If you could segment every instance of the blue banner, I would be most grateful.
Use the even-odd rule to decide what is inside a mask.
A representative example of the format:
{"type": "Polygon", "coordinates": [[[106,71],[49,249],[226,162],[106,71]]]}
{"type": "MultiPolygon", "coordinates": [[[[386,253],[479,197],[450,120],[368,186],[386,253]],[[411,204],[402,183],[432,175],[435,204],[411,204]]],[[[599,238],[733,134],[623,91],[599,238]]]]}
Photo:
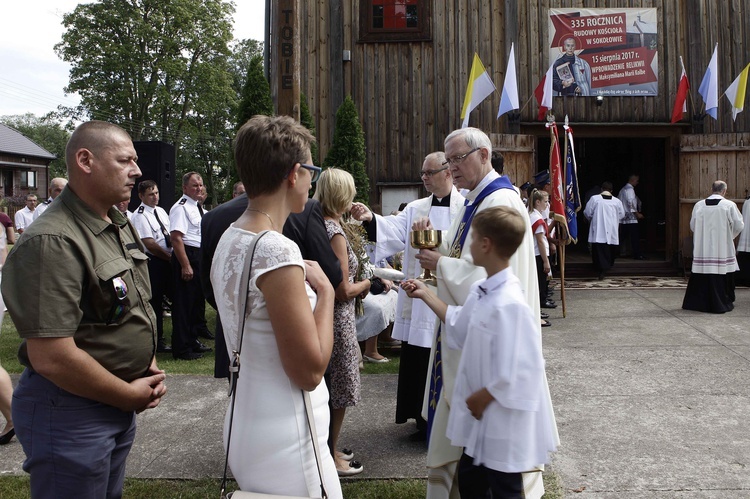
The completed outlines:
{"type": "Polygon", "coordinates": [[[566,162],[565,166],[566,178],[566,213],[569,235],[569,242],[577,243],[578,236],[577,223],[577,212],[581,209],[581,205],[577,175],[577,168],[575,156],[572,130],[569,126],[565,126],[566,135],[565,148],[566,162]]]}

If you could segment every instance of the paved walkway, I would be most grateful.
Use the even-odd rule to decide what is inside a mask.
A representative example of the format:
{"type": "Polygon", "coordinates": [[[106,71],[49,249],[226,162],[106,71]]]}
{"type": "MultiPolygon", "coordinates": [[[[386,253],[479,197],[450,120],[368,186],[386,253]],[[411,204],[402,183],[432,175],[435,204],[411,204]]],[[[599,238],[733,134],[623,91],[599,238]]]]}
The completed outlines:
{"type": "Polygon", "coordinates": [[[568,292],[567,319],[554,320],[552,330],[543,334],[549,381],[562,443],[551,467],[562,477],[567,497],[632,499],[641,498],[750,498],[750,433],[747,429],[750,412],[748,381],[750,377],[750,289],[738,288],[735,310],[722,316],[681,310],[684,289],[578,290],[568,292]]]}
{"type": "MultiPolygon", "coordinates": [[[[687,312],[680,309],[683,289],[641,289],[567,290],[567,318],[563,320],[560,308],[551,311],[552,328],[544,328],[544,345],[549,380],[562,443],[550,468],[561,476],[566,498],[750,498],[750,433],[748,429],[750,417],[750,289],[738,288],[735,311],[721,316],[687,312]]],[[[140,415],[138,435],[128,462],[127,476],[146,478],[181,478],[220,477],[223,467],[221,429],[227,404],[225,381],[199,376],[169,376],[169,394],[158,409],[140,415]]],[[[363,377],[363,402],[348,412],[341,439],[344,446],[353,448],[366,467],[360,478],[403,477],[424,477],[424,446],[407,440],[414,424],[394,425],[396,375],[371,375],[363,377]]],[[[0,474],[21,473],[22,450],[16,440],[0,449],[0,474]]]]}

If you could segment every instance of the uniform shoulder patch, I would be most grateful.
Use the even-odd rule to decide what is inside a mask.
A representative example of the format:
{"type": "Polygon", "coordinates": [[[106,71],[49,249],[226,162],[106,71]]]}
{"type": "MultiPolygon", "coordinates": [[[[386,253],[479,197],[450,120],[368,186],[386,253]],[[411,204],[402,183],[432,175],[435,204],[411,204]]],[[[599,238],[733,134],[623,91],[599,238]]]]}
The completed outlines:
{"type": "Polygon", "coordinates": [[[146,208],[142,205],[138,207],[137,213],[141,214],[144,213],[144,208],[146,208]]]}
{"type": "Polygon", "coordinates": [[[179,202],[180,205],[184,205],[186,203],[187,199],[186,197],[183,197],[179,202]]]}

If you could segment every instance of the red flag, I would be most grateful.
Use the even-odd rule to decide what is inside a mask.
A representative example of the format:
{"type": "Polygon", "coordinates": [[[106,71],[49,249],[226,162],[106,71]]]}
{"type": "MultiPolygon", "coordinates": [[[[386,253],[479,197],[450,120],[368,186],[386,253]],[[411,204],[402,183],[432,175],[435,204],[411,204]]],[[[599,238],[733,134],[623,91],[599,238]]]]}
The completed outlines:
{"type": "Polygon", "coordinates": [[[550,155],[550,172],[552,189],[552,193],[550,197],[550,214],[555,221],[559,222],[559,226],[564,230],[558,231],[558,238],[565,239],[568,237],[566,210],[566,202],[564,194],[565,191],[564,186],[558,134],[556,123],[552,122],[547,125],[550,129],[551,142],[550,155]]]}
{"type": "Polygon", "coordinates": [[[553,76],[552,72],[554,63],[549,68],[546,74],[542,79],[534,91],[534,94],[539,105],[538,120],[545,120],[545,116],[547,112],[552,106],[552,99],[553,93],[552,84],[553,76]]]}
{"type": "Polygon", "coordinates": [[[672,113],[671,123],[676,123],[682,120],[684,114],[687,110],[686,103],[689,87],[689,83],[686,74],[683,62],[681,56],[680,59],[682,66],[682,72],[672,113]]]}

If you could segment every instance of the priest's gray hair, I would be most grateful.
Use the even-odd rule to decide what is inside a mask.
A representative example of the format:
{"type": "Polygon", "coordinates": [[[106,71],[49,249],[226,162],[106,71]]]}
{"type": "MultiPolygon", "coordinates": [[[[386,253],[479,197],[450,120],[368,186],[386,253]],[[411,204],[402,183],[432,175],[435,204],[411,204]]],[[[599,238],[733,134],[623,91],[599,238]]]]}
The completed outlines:
{"type": "Polygon", "coordinates": [[[463,136],[465,143],[471,148],[481,148],[486,149],[488,153],[488,158],[491,154],[492,148],[492,144],[486,133],[477,128],[471,127],[456,129],[447,136],[444,142],[445,143],[456,137],[463,136]]]}
{"type": "Polygon", "coordinates": [[[712,193],[715,194],[720,194],[726,191],[727,190],[727,186],[726,182],[720,180],[716,180],[712,185],[712,193]]]}

